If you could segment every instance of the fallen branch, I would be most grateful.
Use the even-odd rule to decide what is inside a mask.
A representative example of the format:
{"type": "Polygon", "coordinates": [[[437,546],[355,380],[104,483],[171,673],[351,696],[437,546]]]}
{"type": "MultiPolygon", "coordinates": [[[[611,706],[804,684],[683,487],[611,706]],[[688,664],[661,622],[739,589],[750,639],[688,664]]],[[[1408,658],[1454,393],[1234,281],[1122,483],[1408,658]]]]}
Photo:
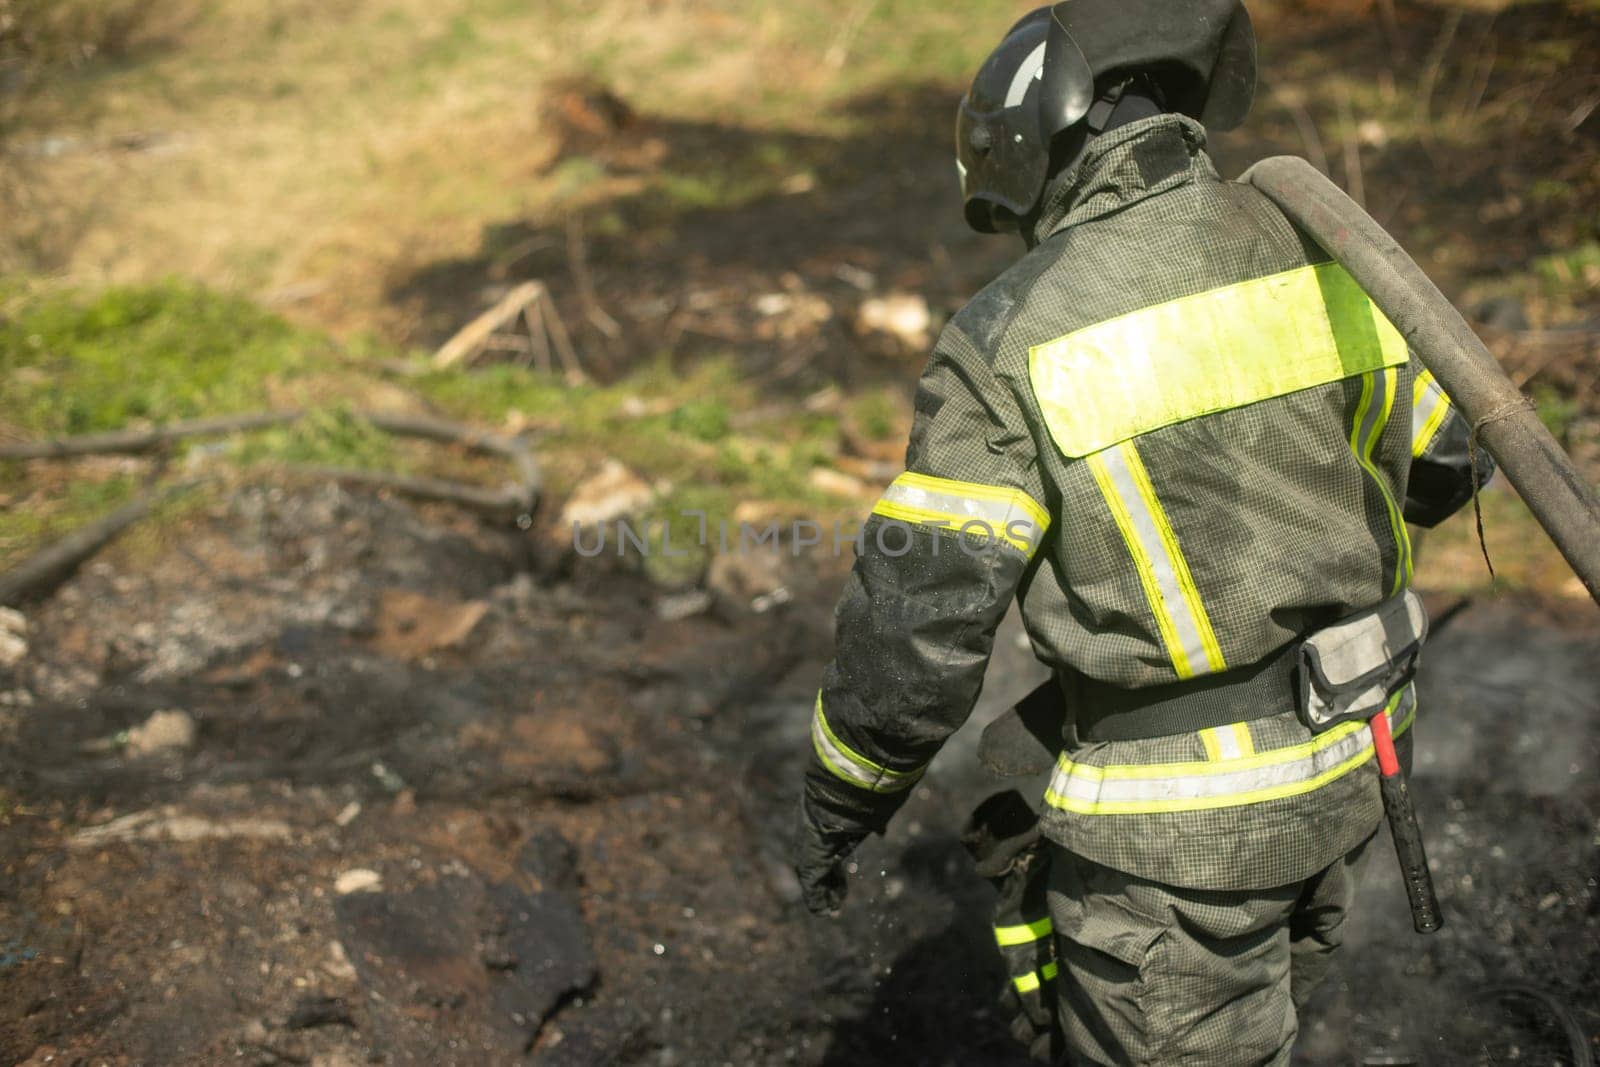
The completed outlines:
{"type": "MultiPolygon", "coordinates": [[[[449,503],[496,518],[512,518],[527,529],[542,496],[542,472],[531,446],[522,437],[494,433],[429,416],[390,412],[369,412],[360,416],[385,433],[457,445],[510,460],[517,476],[512,487],[494,490],[449,480],[334,467],[289,467],[289,472],[333,479],[341,483],[387,490],[425,501],[449,503]]],[[[43,548],[0,576],[0,605],[11,605],[48,595],[82,564],[166,499],[199,483],[194,480],[150,491],[43,548]]],[[[291,410],[180,422],[146,430],[124,431],[0,446],[0,458],[17,459],[57,458],[147,452],[186,438],[291,424],[303,416],[291,410]]]]}
{"type": "MultiPolygon", "coordinates": [[[[291,424],[304,417],[299,411],[253,413],[221,418],[183,421],[148,429],[94,434],[43,441],[0,445],[0,459],[68,458],[96,455],[144,453],[191,437],[210,436],[291,424]]],[[[542,471],[529,443],[518,436],[500,434],[429,416],[395,412],[364,412],[359,416],[384,433],[457,445],[510,460],[516,472],[517,491],[499,494],[507,499],[515,498],[517,513],[531,515],[542,493],[542,471]]]]}
{"type": "Polygon", "coordinates": [[[511,460],[517,475],[517,501],[520,515],[531,515],[537,506],[543,490],[542,472],[532,448],[523,437],[481,431],[470,426],[428,416],[386,412],[368,412],[363,416],[375,427],[387,433],[458,445],[511,460]]]}
{"type": "Polygon", "coordinates": [[[35,553],[13,568],[0,575],[0,605],[12,606],[48,594],[69,577],[81,563],[95,554],[164,501],[197,485],[199,481],[190,481],[160,489],[151,489],[99,519],[84,525],[35,553]]]}
{"type": "Polygon", "coordinates": [[[262,412],[222,417],[181,421],[146,429],[126,430],[46,440],[0,444],[0,459],[17,460],[78,457],[91,455],[136,454],[157,450],[183,439],[202,436],[215,436],[256,430],[291,423],[302,417],[299,411],[262,412]]]}
{"type": "Polygon", "coordinates": [[[298,465],[282,468],[290,474],[329,479],[340,483],[390,491],[428,502],[449,503],[496,517],[520,516],[524,514],[524,495],[520,489],[495,491],[456,481],[350,468],[310,465],[298,465]]]}

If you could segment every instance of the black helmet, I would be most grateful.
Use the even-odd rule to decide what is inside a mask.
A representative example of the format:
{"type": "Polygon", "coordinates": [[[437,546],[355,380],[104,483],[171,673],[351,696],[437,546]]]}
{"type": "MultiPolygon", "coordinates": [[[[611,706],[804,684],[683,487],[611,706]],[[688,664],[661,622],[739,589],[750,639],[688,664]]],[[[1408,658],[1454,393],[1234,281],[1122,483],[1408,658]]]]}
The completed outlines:
{"type": "Polygon", "coordinates": [[[1215,131],[1234,128],[1248,113],[1256,82],[1255,43],[1250,19],[1240,0],[1072,0],[1032,11],[1015,24],[981,68],[958,113],[957,158],[967,221],[977,230],[990,233],[1007,228],[1034,209],[1050,175],[1051,146],[1057,136],[1086,120],[1097,98],[1097,85],[1107,74],[1142,74],[1149,78],[1168,110],[1190,115],[1215,131]]]}

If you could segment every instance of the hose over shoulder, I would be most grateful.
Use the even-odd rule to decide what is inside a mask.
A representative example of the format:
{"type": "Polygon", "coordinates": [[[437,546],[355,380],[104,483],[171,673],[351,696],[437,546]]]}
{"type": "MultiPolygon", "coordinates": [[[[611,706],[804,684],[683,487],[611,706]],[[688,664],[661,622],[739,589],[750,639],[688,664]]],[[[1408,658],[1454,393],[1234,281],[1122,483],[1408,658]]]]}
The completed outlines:
{"type": "Polygon", "coordinates": [[[1521,393],[1461,315],[1389,233],[1320,171],[1299,157],[1279,156],[1258,162],[1241,177],[1272,200],[1352,275],[1401,333],[1473,427],[1474,437],[1495,459],[1596,602],[1600,604],[1600,496],[1588,485],[1521,393]]]}

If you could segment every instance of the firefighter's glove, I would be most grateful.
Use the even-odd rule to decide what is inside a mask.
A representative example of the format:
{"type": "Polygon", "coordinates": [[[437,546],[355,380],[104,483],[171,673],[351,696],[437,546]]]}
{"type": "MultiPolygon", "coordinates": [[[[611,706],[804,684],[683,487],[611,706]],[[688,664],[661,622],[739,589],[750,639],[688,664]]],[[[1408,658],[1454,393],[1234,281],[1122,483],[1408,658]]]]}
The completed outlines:
{"type": "Polygon", "coordinates": [[[1018,792],[1013,790],[991,796],[974,813],[961,838],[979,873],[998,890],[993,923],[1009,979],[1002,995],[1001,1011],[1015,1039],[1027,1048],[1032,1059],[1046,1063],[1058,1063],[1063,1042],[1056,1016],[1057,961],[1048,905],[1048,853],[1038,830],[1038,817],[1018,792]]]}
{"type": "Polygon", "coordinates": [[[818,916],[829,916],[837,914],[846,896],[848,885],[844,862],[867,834],[854,831],[828,830],[817,826],[808,819],[803,819],[802,834],[797,856],[796,869],[804,902],[809,911],[818,916]]]}
{"type": "Polygon", "coordinates": [[[819,916],[837,915],[847,894],[846,860],[865,838],[876,831],[880,833],[905,796],[877,794],[842,783],[824,768],[814,764],[808,771],[801,804],[795,856],[795,868],[806,909],[819,916]]]}

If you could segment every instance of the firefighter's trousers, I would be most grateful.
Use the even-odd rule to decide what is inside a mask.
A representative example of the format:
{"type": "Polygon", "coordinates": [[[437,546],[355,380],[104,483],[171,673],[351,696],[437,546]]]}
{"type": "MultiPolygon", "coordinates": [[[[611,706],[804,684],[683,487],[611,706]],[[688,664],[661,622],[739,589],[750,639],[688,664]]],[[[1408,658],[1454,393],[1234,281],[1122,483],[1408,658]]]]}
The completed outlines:
{"type": "Polygon", "coordinates": [[[1069,1065],[1216,1065],[1222,1067],[1288,1064],[1297,1029],[1297,1011],[1327,972],[1351,906],[1370,839],[1306,881],[1270,890],[1226,891],[1181,889],[1145,880],[1091,862],[1051,844],[1049,900],[1059,971],[1054,983],[1069,1065]]]}

